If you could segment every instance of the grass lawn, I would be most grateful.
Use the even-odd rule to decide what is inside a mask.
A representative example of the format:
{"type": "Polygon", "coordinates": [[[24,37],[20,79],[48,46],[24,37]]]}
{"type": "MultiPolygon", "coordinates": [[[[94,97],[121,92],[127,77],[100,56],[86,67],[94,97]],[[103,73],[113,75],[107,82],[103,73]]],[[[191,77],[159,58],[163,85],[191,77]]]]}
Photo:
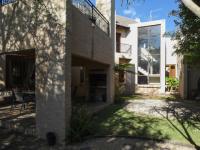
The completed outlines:
{"type": "Polygon", "coordinates": [[[127,111],[123,108],[123,104],[113,104],[102,111],[96,115],[94,119],[92,120],[93,124],[94,128],[95,126],[94,132],[96,136],[104,136],[108,135],[119,136],[129,136],[140,137],[163,140],[170,140],[174,141],[188,144],[189,143],[195,145],[200,145],[200,122],[198,122],[191,120],[187,122],[183,120],[181,121],[177,119],[178,120],[168,120],[164,118],[157,118],[149,116],[145,116],[143,115],[141,116],[127,111]]]}
{"type": "Polygon", "coordinates": [[[175,95],[148,95],[140,94],[136,94],[132,96],[128,96],[126,97],[127,96],[121,97],[122,102],[124,100],[128,100],[143,99],[147,99],[162,100],[178,100],[176,99],[180,100],[181,98],[179,96],[175,95]]]}

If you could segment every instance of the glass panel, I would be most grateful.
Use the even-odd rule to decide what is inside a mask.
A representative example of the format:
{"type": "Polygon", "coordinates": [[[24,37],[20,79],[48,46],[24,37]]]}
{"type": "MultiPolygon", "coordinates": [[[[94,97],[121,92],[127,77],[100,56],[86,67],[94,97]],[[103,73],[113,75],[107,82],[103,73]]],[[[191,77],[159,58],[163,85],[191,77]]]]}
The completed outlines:
{"type": "Polygon", "coordinates": [[[138,84],[148,84],[148,77],[146,76],[138,76],[138,84]]]}
{"type": "MultiPolygon", "coordinates": [[[[155,25],[157,26],[152,26],[142,27],[138,28],[138,74],[141,74],[142,76],[146,76],[146,78],[142,77],[139,77],[138,79],[138,83],[140,84],[144,84],[144,83],[148,84],[149,79],[149,75],[159,75],[160,73],[160,52],[161,34],[161,26],[159,25],[155,25]],[[142,81],[140,80],[144,80],[144,82],[142,81]],[[147,81],[146,79],[147,77],[147,81]]],[[[160,77],[158,77],[157,81],[160,81],[160,77]]]]}

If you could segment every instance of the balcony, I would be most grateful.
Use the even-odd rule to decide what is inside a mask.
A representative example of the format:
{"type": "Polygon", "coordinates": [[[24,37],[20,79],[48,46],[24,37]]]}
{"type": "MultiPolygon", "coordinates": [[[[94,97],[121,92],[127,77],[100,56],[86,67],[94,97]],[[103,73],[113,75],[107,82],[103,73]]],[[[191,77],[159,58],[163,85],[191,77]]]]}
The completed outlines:
{"type": "Polygon", "coordinates": [[[128,54],[132,54],[132,45],[121,43],[119,44],[117,44],[117,52],[120,53],[128,54]]]}
{"type": "Polygon", "coordinates": [[[72,0],[73,5],[77,8],[91,20],[92,22],[93,23],[106,33],[108,36],[110,32],[109,31],[109,22],[101,13],[94,5],[90,0],[72,0]]]}
{"type": "Polygon", "coordinates": [[[72,15],[72,55],[76,57],[83,58],[89,60],[95,61],[101,63],[108,64],[112,64],[113,62],[114,55],[113,50],[113,44],[112,40],[109,35],[109,24],[96,8],[90,1],[86,0],[73,0],[72,15]]]}
{"type": "Polygon", "coordinates": [[[132,45],[121,43],[120,46],[120,52],[123,53],[127,53],[131,54],[132,52],[132,45]]]}

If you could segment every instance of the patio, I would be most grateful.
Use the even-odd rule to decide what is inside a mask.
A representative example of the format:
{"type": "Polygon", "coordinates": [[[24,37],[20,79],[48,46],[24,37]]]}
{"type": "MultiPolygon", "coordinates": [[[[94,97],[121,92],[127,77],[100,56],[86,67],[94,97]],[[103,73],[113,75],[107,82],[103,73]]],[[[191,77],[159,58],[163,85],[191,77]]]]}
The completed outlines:
{"type": "MultiPolygon", "coordinates": [[[[12,106],[9,101],[4,100],[3,97],[0,97],[0,129],[6,129],[10,131],[15,131],[23,134],[27,134],[33,136],[37,135],[36,134],[36,126],[35,119],[36,115],[35,108],[35,102],[31,102],[26,105],[26,107],[21,109],[22,103],[20,103],[16,104],[12,109],[12,106]]],[[[81,104],[82,105],[84,105],[91,114],[94,114],[100,111],[108,105],[108,103],[104,103],[98,102],[96,103],[89,103],[81,104]]],[[[80,104],[74,104],[76,105],[74,106],[79,106],[80,104]]]]}
{"type": "Polygon", "coordinates": [[[4,97],[0,97],[0,128],[5,128],[10,130],[14,130],[18,132],[25,132],[28,130],[35,130],[35,104],[32,102],[26,105],[26,107],[21,109],[21,108],[23,104],[21,103],[16,104],[12,109],[12,105],[10,105],[8,101],[7,104],[3,98],[4,97]]]}

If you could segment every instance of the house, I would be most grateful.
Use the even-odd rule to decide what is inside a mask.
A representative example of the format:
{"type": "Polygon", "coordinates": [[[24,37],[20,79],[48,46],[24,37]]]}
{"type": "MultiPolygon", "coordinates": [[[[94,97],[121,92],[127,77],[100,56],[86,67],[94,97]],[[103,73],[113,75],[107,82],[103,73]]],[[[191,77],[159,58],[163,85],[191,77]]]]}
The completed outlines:
{"type": "MultiPolygon", "coordinates": [[[[130,85],[136,90],[131,92],[152,94],[155,93],[165,93],[166,89],[165,79],[167,76],[172,77],[177,77],[177,59],[175,55],[173,55],[174,50],[173,45],[173,41],[165,36],[164,37],[165,31],[165,20],[161,20],[145,22],[140,22],[139,20],[135,20],[117,15],[116,20],[117,25],[116,36],[116,43],[115,62],[116,64],[125,63],[129,63],[134,64],[134,68],[130,69],[135,73],[135,79],[131,79],[122,74],[119,78],[119,82],[122,82],[127,85],[130,85]],[[134,80],[134,82],[131,81],[134,80]]],[[[130,90],[126,92],[131,93],[130,90]]]]}
{"type": "Polygon", "coordinates": [[[1,26],[3,40],[1,40],[0,47],[1,54],[0,61],[0,80],[1,88],[7,89],[28,87],[35,91],[36,99],[36,125],[39,138],[46,138],[47,133],[52,132],[56,135],[58,142],[65,143],[66,137],[70,127],[70,123],[72,104],[71,95],[79,95],[93,101],[93,99],[107,103],[112,103],[114,95],[113,75],[114,59],[115,20],[115,0],[96,0],[96,6],[88,0],[75,0],[69,1],[59,0],[61,1],[53,0],[51,2],[45,1],[40,5],[31,1],[24,3],[18,0],[12,4],[2,6],[2,17],[6,23],[1,26]],[[76,72],[81,73],[81,78],[76,78],[76,72]],[[3,29],[10,29],[10,32],[3,32],[3,29]],[[25,82],[27,78],[30,81],[25,82]]]}

